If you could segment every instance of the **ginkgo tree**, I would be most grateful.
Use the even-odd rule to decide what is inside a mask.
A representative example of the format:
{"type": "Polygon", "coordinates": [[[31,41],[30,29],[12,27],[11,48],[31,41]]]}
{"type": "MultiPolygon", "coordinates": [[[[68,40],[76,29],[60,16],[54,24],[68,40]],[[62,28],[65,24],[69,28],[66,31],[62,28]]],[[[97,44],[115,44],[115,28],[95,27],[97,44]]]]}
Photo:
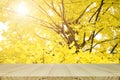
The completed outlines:
{"type": "Polygon", "coordinates": [[[82,0],[30,0],[24,1],[26,0],[1,0],[0,3],[0,63],[120,63],[120,8],[120,0],[88,0],[90,1],[82,0]]]}

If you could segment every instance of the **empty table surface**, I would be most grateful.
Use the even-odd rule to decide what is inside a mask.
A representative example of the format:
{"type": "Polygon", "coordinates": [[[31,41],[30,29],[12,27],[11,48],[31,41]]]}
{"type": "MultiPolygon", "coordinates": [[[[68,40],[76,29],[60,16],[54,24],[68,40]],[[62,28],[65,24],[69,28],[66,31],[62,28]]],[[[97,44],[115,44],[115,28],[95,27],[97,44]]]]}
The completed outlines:
{"type": "Polygon", "coordinates": [[[0,80],[120,80],[120,65],[118,64],[0,64],[0,80]]]}

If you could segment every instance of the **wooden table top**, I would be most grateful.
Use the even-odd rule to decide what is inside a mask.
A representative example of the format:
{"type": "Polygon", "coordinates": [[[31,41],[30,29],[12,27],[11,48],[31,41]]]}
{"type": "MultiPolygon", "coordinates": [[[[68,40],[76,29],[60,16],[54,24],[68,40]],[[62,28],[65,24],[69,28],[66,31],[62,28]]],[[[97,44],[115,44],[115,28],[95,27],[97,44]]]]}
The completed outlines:
{"type": "MultiPolygon", "coordinates": [[[[120,64],[0,64],[0,80],[11,80],[13,79],[5,78],[6,77],[60,77],[58,78],[63,77],[96,77],[94,78],[99,77],[108,77],[113,78],[109,80],[120,80],[120,64]]],[[[65,79],[57,79],[60,80],[67,80],[65,79]]],[[[52,80],[50,79],[45,79],[48,80],[52,80]]],[[[51,79],[54,80],[58,80],[56,79],[51,79]]],[[[72,79],[67,79],[70,80],[74,80],[72,79]]],[[[27,80],[29,79],[25,79],[23,80],[27,80]]],[[[41,80],[43,79],[39,79],[37,80],[41,80]]],[[[79,79],[77,80],[81,80],[83,79],[79,79]]],[[[16,78],[15,80],[17,80],[16,78]]],[[[85,80],[84,78],[83,80],[85,80]]],[[[106,78],[105,80],[107,80],[106,78]]]]}

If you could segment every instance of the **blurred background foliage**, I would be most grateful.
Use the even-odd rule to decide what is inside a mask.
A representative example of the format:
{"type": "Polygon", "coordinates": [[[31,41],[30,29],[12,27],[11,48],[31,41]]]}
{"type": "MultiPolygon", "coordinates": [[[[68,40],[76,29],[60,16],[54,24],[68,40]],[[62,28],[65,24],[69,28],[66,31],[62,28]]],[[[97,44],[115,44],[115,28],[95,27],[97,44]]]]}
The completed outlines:
{"type": "Polygon", "coordinates": [[[41,63],[83,63],[81,64],[88,63],[120,63],[120,0],[0,0],[0,63],[30,63],[34,64],[41,63]]]}

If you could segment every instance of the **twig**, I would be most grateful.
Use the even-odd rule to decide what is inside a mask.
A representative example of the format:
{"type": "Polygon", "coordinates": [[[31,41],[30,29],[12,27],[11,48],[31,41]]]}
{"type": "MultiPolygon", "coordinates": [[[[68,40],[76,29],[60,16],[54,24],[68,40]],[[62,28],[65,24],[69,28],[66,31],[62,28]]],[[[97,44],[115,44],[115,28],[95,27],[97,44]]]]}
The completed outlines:
{"type": "Polygon", "coordinates": [[[76,20],[71,23],[75,23],[78,24],[79,22],[79,21],[85,13],[88,8],[93,4],[93,2],[89,4],[79,16],[76,20]]]}
{"type": "Polygon", "coordinates": [[[95,31],[93,31],[92,38],[91,37],[91,42],[90,53],[92,52],[94,40],[95,31]]]}
{"type": "Polygon", "coordinates": [[[50,5],[44,0],[44,1],[47,5],[49,7],[60,17],[61,17],[60,13],[56,10],[52,0],[51,5],[50,5]]]}
{"type": "Polygon", "coordinates": [[[112,1],[112,4],[107,8],[106,9],[102,14],[103,15],[107,12],[114,3],[112,1]]]}
{"type": "MultiPolygon", "coordinates": [[[[58,26],[51,17],[51,16],[48,15],[48,13],[42,6],[38,5],[39,8],[41,8],[39,9],[43,11],[43,15],[44,13],[52,22],[55,26],[59,28],[58,26]]],[[[34,2],[36,3],[35,0],[34,2]]]]}
{"type": "Polygon", "coordinates": [[[93,46],[93,48],[99,44],[103,43],[114,40],[115,40],[120,38],[115,38],[113,39],[109,39],[101,41],[97,43],[93,46]]]}
{"type": "Polygon", "coordinates": [[[84,32],[83,39],[83,41],[81,45],[82,49],[85,45],[86,43],[85,39],[86,37],[86,32],[84,32]]]}
{"type": "MultiPolygon", "coordinates": [[[[95,33],[94,37],[100,32],[105,28],[102,28],[100,29],[95,33]]],[[[87,41],[91,40],[93,34],[92,33],[89,37],[89,39],[87,41]]]]}
{"type": "Polygon", "coordinates": [[[95,33],[94,37],[100,32],[105,28],[102,28],[100,29],[95,33]]]}
{"type": "Polygon", "coordinates": [[[101,0],[101,3],[99,8],[98,9],[98,10],[95,21],[97,21],[101,10],[103,5],[104,0],[101,0]]]}
{"type": "Polygon", "coordinates": [[[92,37],[92,34],[91,34],[88,39],[87,41],[90,41],[92,37]]]}
{"type": "Polygon", "coordinates": [[[101,10],[104,3],[103,4],[104,0],[101,0],[101,3],[98,9],[94,12],[92,16],[90,17],[89,22],[91,22],[91,21],[95,15],[96,13],[96,17],[95,21],[97,21],[101,10]]]}
{"type": "Polygon", "coordinates": [[[98,9],[97,9],[90,18],[89,21],[90,23],[91,21],[96,13],[97,13],[98,9]]]}
{"type": "Polygon", "coordinates": [[[37,36],[41,39],[43,39],[49,41],[49,39],[42,37],[39,35],[35,33],[36,37],[37,36]]]}
{"type": "Polygon", "coordinates": [[[113,47],[110,53],[113,53],[115,49],[118,45],[118,43],[116,43],[113,47]]]}
{"type": "Polygon", "coordinates": [[[66,4],[76,4],[82,2],[78,0],[79,1],[76,1],[72,2],[74,1],[63,3],[66,4]]]}
{"type": "Polygon", "coordinates": [[[109,7],[101,14],[103,15],[108,11],[110,7],[109,7]]]}

